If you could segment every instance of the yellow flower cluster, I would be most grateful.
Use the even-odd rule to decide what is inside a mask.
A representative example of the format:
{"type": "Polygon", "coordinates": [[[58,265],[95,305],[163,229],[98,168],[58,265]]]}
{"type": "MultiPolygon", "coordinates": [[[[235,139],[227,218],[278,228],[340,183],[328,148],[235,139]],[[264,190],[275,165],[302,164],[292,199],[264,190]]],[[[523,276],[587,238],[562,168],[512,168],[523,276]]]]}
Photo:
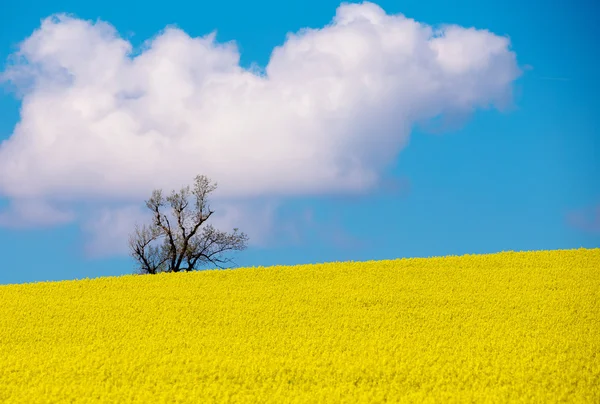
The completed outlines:
{"type": "Polygon", "coordinates": [[[70,281],[0,286],[0,403],[57,403],[70,402],[151,403],[270,402],[274,403],[483,402],[600,402],[600,249],[581,249],[451,257],[250,268],[142,276],[132,275],[70,281]]]}

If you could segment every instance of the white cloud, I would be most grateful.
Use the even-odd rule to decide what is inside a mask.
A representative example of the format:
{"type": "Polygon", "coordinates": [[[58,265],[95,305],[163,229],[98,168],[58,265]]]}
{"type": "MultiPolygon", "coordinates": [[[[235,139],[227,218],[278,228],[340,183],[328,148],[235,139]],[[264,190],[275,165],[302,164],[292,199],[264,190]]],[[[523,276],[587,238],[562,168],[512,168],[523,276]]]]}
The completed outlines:
{"type": "Polygon", "coordinates": [[[584,232],[600,234],[600,203],[595,205],[589,206],[568,212],[566,216],[566,223],[571,227],[580,230],[584,232]]]}
{"type": "Polygon", "coordinates": [[[56,208],[43,200],[12,200],[9,207],[0,212],[0,226],[12,228],[25,228],[45,226],[52,226],[69,223],[75,219],[75,215],[73,211],[56,208]]]}
{"type": "Polygon", "coordinates": [[[341,249],[350,250],[364,247],[369,243],[365,240],[357,237],[348,232],[340,222],[340,216],[336,214],[323,220],[315,220],[313,209],[308,209],[303,212],[300,220],[290,226],[293,231],[294,241],[301,243],[306,235],[309,234],[315,239],[326,245],[329,245],[341,249]]]}
{"type": "Polygon", "coordinates": [[[136,205],[129,205],[115,208],[102,208],[92,213],[82,225],[83,232],[88,236],[85,245],[85,252],[87,256],[96,258],[114,255],[124,255],[128,254],[128,243],[129,235],[133,230],[136,224],[149,223],[150,216],[143,211],[136,205]]]}
{"type": "Polygon", "coordinates": [[[12,65],[2,74],[3,79],[14,84],[22,95],[21,119],[10,138],[0,145],[0,193],[6,197],[33,200],[77,202],[98,197],[131,202],[147,198],[152,188],[174,189],[191,182],[194,175],[202,173],[219,182],[216,198],[234,198],[242,207],[244,198],[366,191],[378,185],[383,171],[407,142],[411,126],[441,115],[463,115],[477,108],[493,106],[501,108],[510,102],[512,83],[520,73],[508,39],[486,31],[450,26],[438,30],[400,15],[388,15],[374,3],[341,4],[332,23],[320,29],[308,29],[289,35],[280,47],[275,48],[263,75],[241,68],[235,43],[218,44],[213,34],[193,39],[177,28],[168,28],[153,38],[137,56],[131,57],[132,46],[107,23],[86,21],[59,14],[43,21],[41,27],[22,43],[12,65]]]}
{"type": "MultiPolygon", "coordinates": [[[[293,243],[301,243],[305,232],[311,228],[318,228],[330,232],[344,233],[338,228],[325,227],[316,223],[304,211],[304,216],[283,217],[278,212],[279,202],[271,200],[252,199],[239,203],[225,202],[220,204],[209,221],[218,230],[229,231],[237,227],[249,236],[249,245],[257,247],[266,247],[278,244],[293,243]]],[[[128,239],[136,224],[149,224],[152,219],[150,210],[138,205],[125,205],[127,206],[105,207],[92,210],[82,224],[82,229],[87,238],[84,247],[87,256],[94,258],[128,254],[128,239]]],[[[164,211],[173,224],[174,220],[170,211],[164,211]]]]}

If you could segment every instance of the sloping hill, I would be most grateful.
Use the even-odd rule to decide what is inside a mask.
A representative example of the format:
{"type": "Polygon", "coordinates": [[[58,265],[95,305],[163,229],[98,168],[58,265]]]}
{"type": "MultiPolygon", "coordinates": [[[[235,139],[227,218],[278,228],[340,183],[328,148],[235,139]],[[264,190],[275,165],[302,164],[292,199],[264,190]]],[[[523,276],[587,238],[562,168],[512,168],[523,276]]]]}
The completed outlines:
{"type": "Polygon", "coordinates": [[[250,268],[220,271],[101,278],[86,280],[0,286],[0,403],[108,402],[117,403],[231,402],[422,402],[427,399],[437,402],[497,401],[522,400],[529,402],[600,402],[600,248],[419,259],[250,268]]]}

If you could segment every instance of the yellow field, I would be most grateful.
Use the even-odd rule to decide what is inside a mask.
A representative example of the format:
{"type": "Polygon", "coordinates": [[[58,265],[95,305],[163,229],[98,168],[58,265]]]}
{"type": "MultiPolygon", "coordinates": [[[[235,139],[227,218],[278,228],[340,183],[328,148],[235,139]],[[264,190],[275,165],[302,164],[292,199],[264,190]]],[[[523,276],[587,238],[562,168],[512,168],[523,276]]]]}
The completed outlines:
{"type": "Polygon", "coordinates": [[[238,402],[505,402],[577,402],[600,403],[600,248],[487,255],[259,268],[138,276],[134,275],[73,281],[0,286],[0,403],[109,402],[113,403],[238,402]]]}

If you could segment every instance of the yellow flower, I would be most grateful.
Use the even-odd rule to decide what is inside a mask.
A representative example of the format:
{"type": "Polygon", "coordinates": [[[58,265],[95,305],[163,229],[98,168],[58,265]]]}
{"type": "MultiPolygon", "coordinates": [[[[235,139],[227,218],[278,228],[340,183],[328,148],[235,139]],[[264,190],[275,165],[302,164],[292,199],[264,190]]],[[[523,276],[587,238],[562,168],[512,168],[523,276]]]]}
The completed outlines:
{"type": "Polygon", "coordinates": [[[111,403],[307,402],[326,403],[515,401],[534,402],[600,402],[600,249],[577,249],[454,257],[249,268],[230,270],[136,276],[132,275],[72,281],[0,286],[0,403],[106,402],[111,403]]]}

